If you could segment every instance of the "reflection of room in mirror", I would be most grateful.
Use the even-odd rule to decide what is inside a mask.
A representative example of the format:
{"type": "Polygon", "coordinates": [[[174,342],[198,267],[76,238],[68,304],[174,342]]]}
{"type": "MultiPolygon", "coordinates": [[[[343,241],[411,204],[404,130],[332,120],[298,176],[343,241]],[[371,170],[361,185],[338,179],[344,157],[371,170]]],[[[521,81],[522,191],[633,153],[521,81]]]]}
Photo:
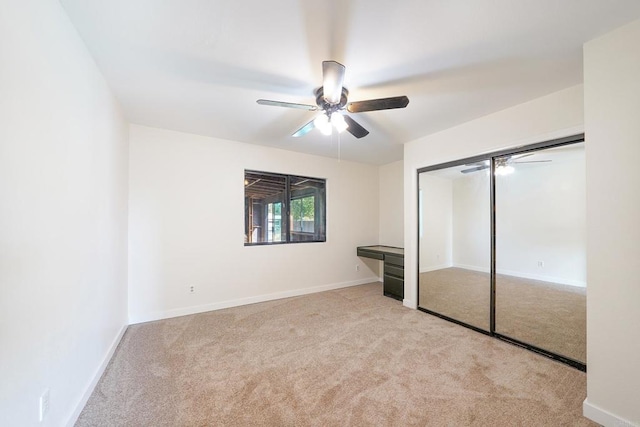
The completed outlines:
{"type": "Polygon", "coordinates": [[[419,306],[423,308],[463,322],[469,325],[488,331],[490,316],[490,274],[456,267],[447,267],[439,269],[420,273],[419,280],[420,291],[419,296],[419,306]]]}
{"type": "Polygon", "coordinates": [[[581,362],[586,362],[586,288],[499,274],[496,277],[496,332],[519,340],[581,362]]]}
{"type": "Polygon", "coordinates": [[[420,174],[420,189],[422,193],[422,235],[420,239],[420,248],[419,307],[456,319],[484,330],[489,330],[490,302],[490,279],[488,274],[490,267],[490,182],[488,169],[469,173],[462,172],[470,167],[463,165],[420,174]],[[484,272],[484,276],[478,276],[475,272],[484,272]]]}
{"type": "Polygon", "coordinates": [[[513,163],[514,174],[496,176],[496,299],[496,332],[582,362],[586,361],[586,196],[584,143],[536,151],[525,157],[521,157],[513,163]]]}
{"type": "MultiPolygon", "coordinates": [[[[496,333],[583,363],[586,359],[586,275],[584,142],[495,158],[496,260],[496,333]]],[[[490,330],[491,239],[490,162],[482,161],[419,173],[420,208],[419,221],[419,307],[484,330],[490,330]]]]}

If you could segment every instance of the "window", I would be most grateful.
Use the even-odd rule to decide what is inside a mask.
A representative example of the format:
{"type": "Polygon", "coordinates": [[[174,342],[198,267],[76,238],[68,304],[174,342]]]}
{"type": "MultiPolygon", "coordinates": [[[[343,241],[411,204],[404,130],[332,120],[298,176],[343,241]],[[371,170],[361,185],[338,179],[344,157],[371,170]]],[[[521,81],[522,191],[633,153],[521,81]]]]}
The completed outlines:
{"type": "Polygon", "coordinates": [[[306,196],[291,200],[291,210],[292,224],[291,231],[298,233],[314,233],[314,204],[315,196],[306,196]]]}
{"type": "Polygon", "coordinates": [[[326,181],[322,179],[246,170],[244,182],[245,194],[245,245],[304,242],[326,242],[326,221],[325,198],[326,181]]]}
{"type": "Polygon", "coordinates": [[[282,207],[282,203],[279,202],[275,203],[269,203],[267,206],[267,242],[277,242],[281,241],[282,235],[282,220],[281,215],[282,207]]]}

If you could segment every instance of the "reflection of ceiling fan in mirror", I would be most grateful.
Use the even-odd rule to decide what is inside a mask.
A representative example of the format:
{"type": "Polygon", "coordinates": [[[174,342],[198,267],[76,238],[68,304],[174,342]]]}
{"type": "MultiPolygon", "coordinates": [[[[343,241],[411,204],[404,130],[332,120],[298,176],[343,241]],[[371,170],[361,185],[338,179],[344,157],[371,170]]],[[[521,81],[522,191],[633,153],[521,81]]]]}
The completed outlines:
{"type": "MultiPolygon", "coordinates": [[[[523,154],[496,158],[496,169],[495,173],[498,175],[506,175],[514,171],[512,164],[541,163],[551,162],[553,160],[539,160],[519,161],[519,160],[533,155],[536,153],[529,153],[527,154],[523,154]]],[[[490,167],[490,160],[486,160],[480,162],[464,165],[467,166],[471,166],[470,168],[461,170],[460,172],[465,174],[487,169],[490,167]]]]}
{"type": "Polygon", "coordinates": [[[321,111],[320,115],[297,130],[292,136],[297,137],[303,136],[316,127],[325,135],[331,135],[334,127],[339,133],[346,130],[358,139],[370,134],[367,130],[350,117],[341,112],[346,109],[349,113],[356,113],[389,109],[405,108],[409,102],[408,96],[401,96],[360,101],[348,103],[348,91],[343,85],[345,66],[335,61],[323,61],[323,86],[315,90],[317,106],[311,105],[259,99],[257,104],[302,109],[310,111],[321,111]]]}

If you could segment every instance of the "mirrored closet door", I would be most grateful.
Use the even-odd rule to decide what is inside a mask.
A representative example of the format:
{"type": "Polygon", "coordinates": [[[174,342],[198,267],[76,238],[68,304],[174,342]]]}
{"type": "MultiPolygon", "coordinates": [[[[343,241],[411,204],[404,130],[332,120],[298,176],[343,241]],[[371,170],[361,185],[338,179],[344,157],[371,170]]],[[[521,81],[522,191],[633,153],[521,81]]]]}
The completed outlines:
{"type": "Polygon", "coordinates": [[[580,143],[495,158],[495,217],[496,243],[495,310],[495,332],[525,344],[549,351],[586,364],[586,199],[584,143],[580,143]]]}
{"type": "Polygon", "coordinates": [[[424,168],[418,171],[418,309],[541,353],[583,370],[586,366],[586,203],[584,135],[571,137],[424,168]]]}
{"type": "Polygon", "coordinates": [[[490,330],[490,192],[489,159],[468,164],[463,164],[436,170],[419,173],[419,307],[427,311],[485,331],[490,330]]]}

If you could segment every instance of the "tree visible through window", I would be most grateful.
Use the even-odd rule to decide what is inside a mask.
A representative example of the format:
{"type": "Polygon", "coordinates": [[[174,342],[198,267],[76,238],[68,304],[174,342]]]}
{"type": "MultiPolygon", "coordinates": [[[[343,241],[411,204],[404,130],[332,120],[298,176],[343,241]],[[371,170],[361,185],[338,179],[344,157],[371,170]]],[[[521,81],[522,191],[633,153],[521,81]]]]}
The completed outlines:
{"type": "Polygon", "coordinates": [[[326,180],[322,179],[254,171],[245,171],[245,245],[277,243],[304,242],[326,242],[325,197],[326,180]]]}
{"type": "Polygon", "coordinates": [[[292,227],[292,231],[301,232],[313,233],[315,228],[314,226],[315,206],[315,196],[308,196],[291,200],[292,227]]]}

